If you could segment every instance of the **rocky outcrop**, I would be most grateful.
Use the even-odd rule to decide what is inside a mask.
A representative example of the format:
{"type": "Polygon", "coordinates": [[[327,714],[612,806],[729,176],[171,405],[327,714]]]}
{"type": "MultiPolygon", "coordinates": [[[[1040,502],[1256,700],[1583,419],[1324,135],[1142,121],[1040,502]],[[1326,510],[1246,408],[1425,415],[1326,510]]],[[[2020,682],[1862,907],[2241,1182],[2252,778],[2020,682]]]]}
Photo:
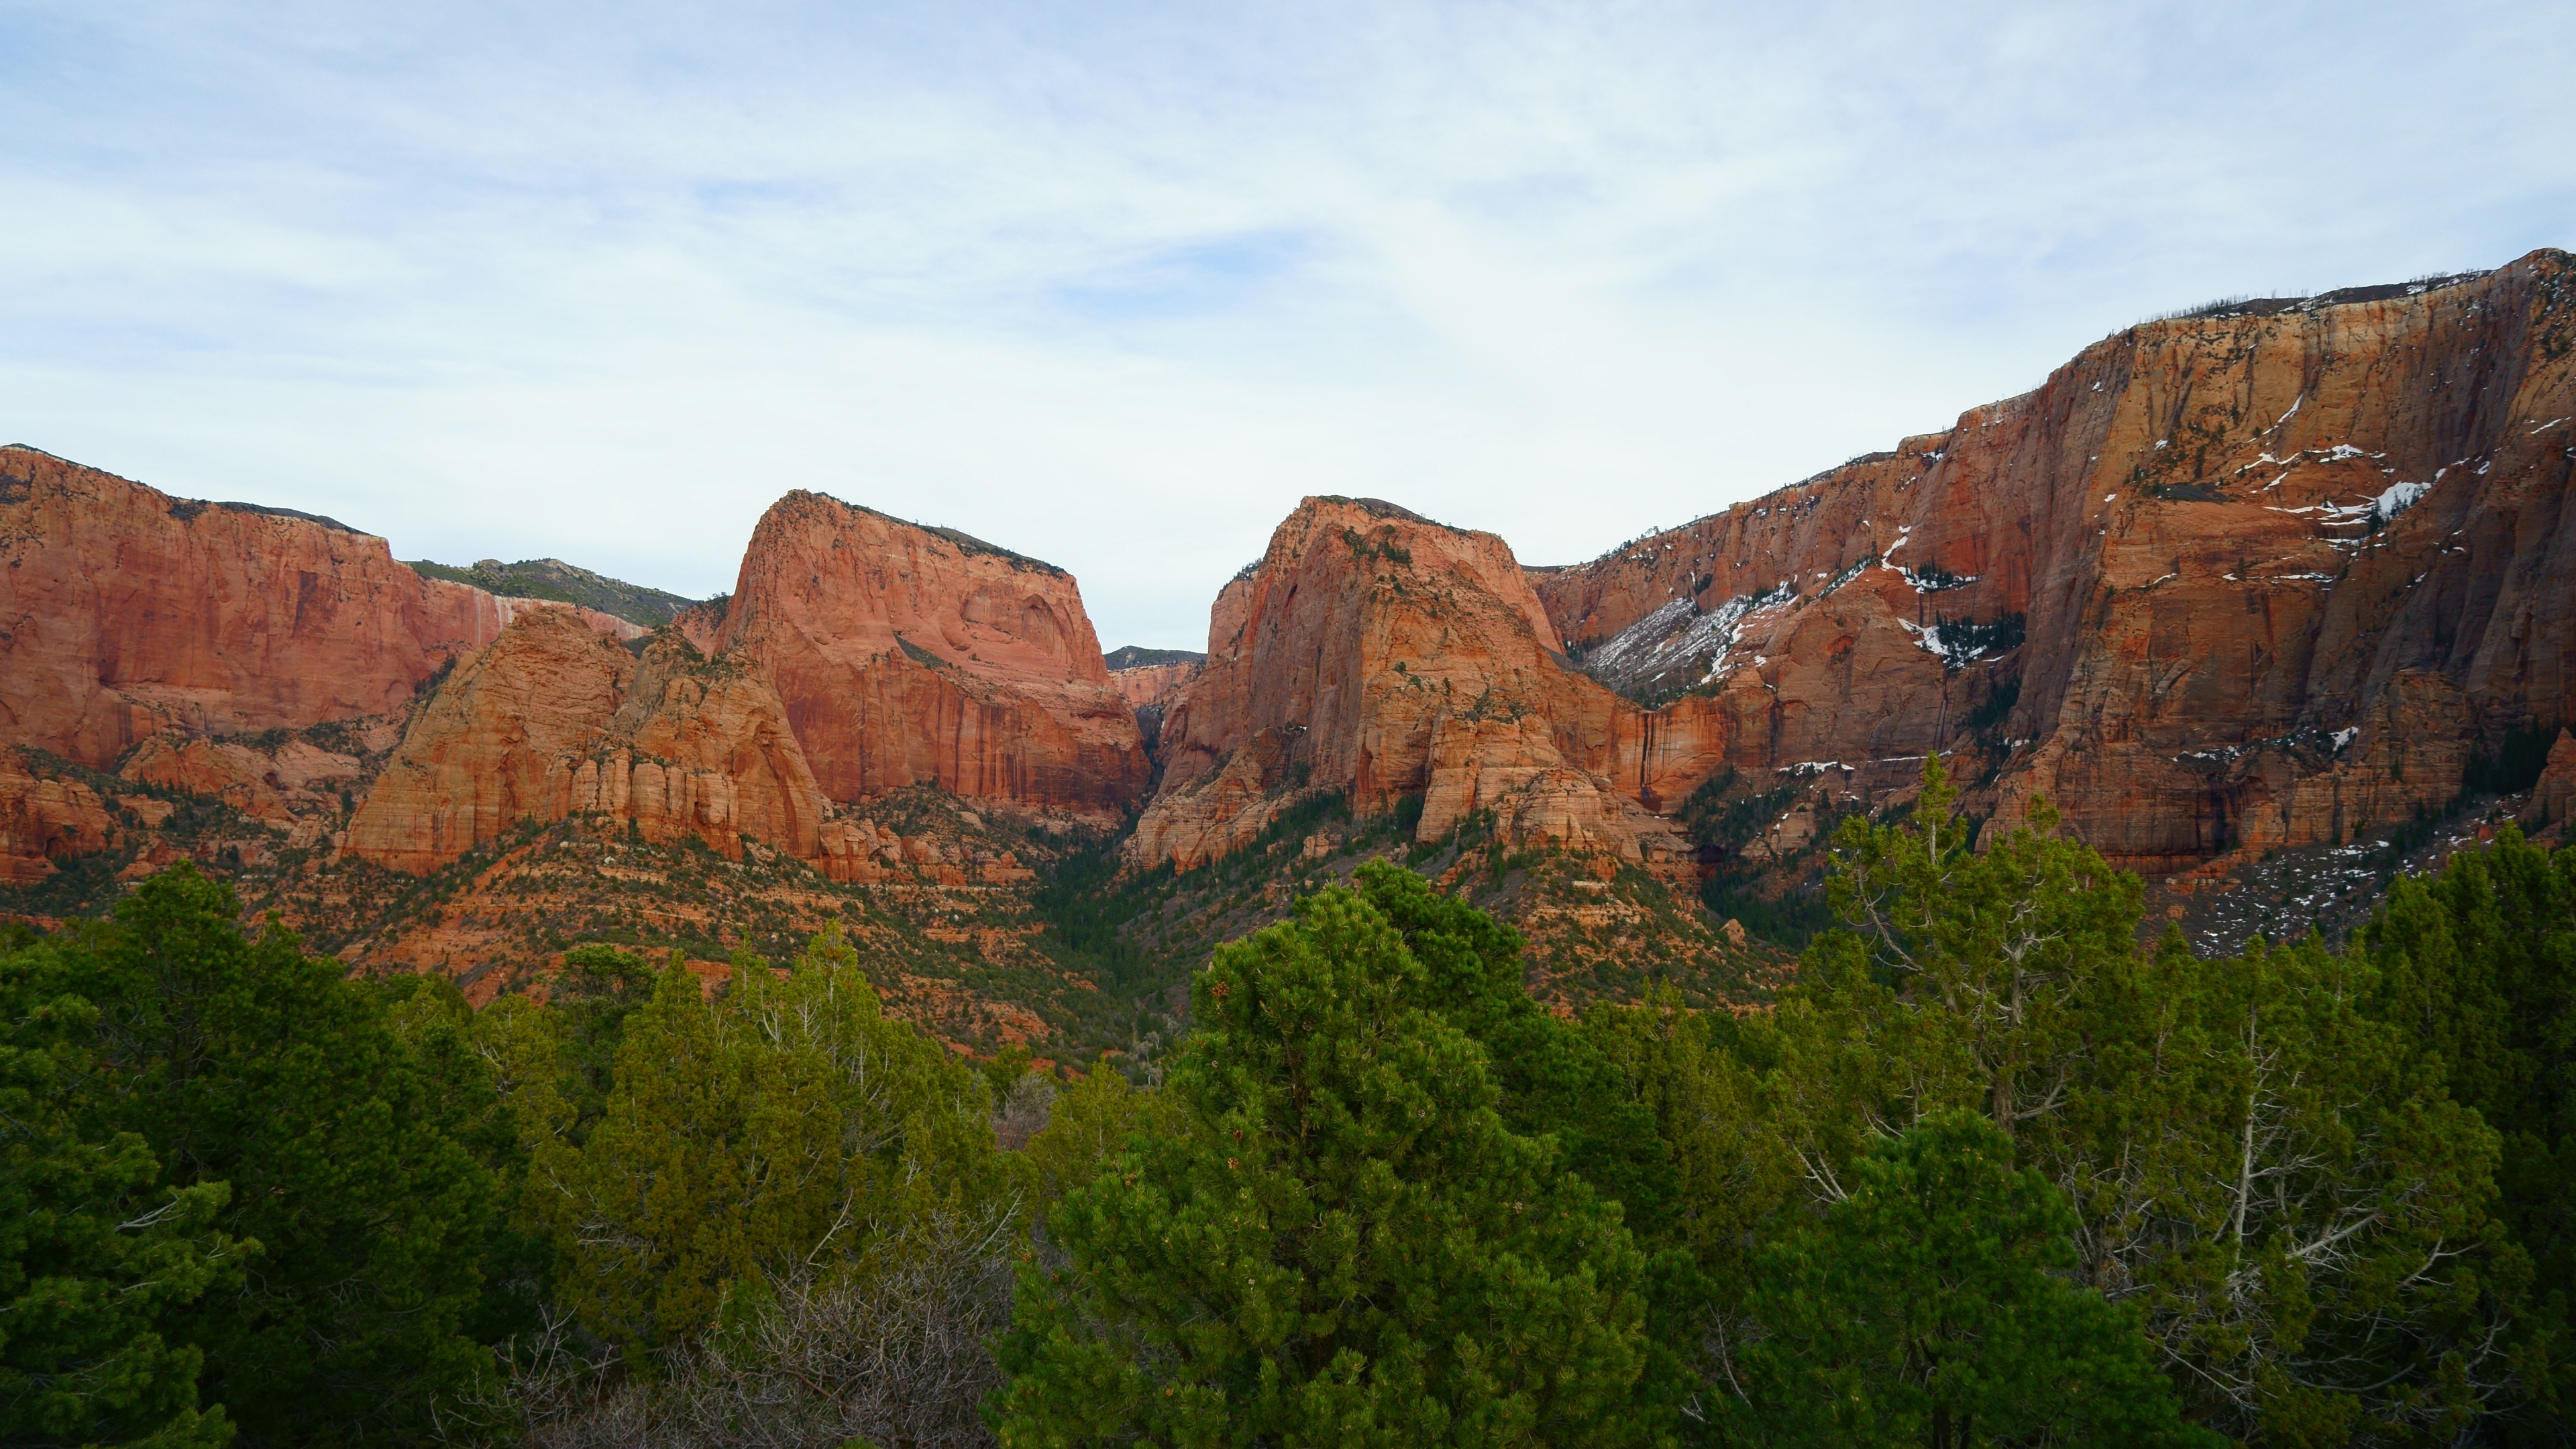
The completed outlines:
{"type": "Polygon", "coordinates": [[[167,728],[194,735],[226,735],[399,710],[456,654],[489,643],[526,603],[420,575],[393,560],[385,541],[312,516],[242,504],[192,502],[25,447],[0,448],[0,661],[0,742],[37,746],[92,767],[108,768],[132,745],[167,728]]]}
{"type": "Polygon", "coordinates": [[[829,805],[817,787],[775,694],[754,671],[736,662],[707,660],[673,631],[654,636],[637,657],[567,608],[524,614],[494,645],[467,658],[421,711],[352,823],[345,848],[352,856],[423,874],[529,820],[544,822],[591,813],[629,824],[647,839],[667,843],[693,836],[738,859],[746,836],[793,855],[825,862],[829,805]]]}
{"type": "Polygon", "coordinates": [[[1151,770],[1132,711],[1110,679],[1073,578],[1059,569],[950,531],[919,527],[818,494],[798,491],[773,504],[755,531],[717,643],[727,656],[758,665],[773,683],[823,792],[833,800],[857,801],[920,782],[964,795],[1101,816],[1119,811],[1141,791],[1151,770]]]}
{"type": "Polygon", "coordinates": [[[2268,303],[2131,328],[2088,349],[2032,393],[1968,412],[1954,425],[1580,566],[1535,575],[1558,634],[1600,676],[1638,698],[1715,715],[1699,737],[1722,762],[1759,772],[1819,761],[1876,762],[1984,742],[2003,757],[1992,803],[2006,812],[2045,792],[2077,834],[2125,866],[2170,873],[2230,851],[2341,840],[2451,800],[2473,755],[2511,729],[2576,720],[2576,529],[2569,528],[2576,425],[2576,263],[2544,251],[2482,276],[2268,303]]]}
{"type": "Polygon", "coordinates": [[[1204,657],[1173,651],[1145,651],[1129,648],[1109,655],[1109,680],[1133,710],[1162,712],[1177,704],[1183,693],[1204,669],[1204,657]],[[1132,658],[1151,655],[1150,662],[1122,662],[1121,656],[1132,658]]]}
{"type": "Polygon", "coordinates": [[[566,608],[525,614],[492,646],[467,658],[422,709],[351,824],[344,848],[352,857],[424,874],[528,821],[546,823],[578,815],[606,819],[658,844],[697,839],[735,860],[757,845],[806,861],[836,880],[872,883],[923,869],[934,879],[996,883],[1028,878],[1013,859],[949,861],[933,843],[843,817],[819,787],[780,701],[755,663],[729,657],[708,660],[674,628],[659,631],[634,654],[566,608]]]}
{"type": "Polygon", "coordinates": [[[2543,771],[2533,789],[2525,817],[2537,826],[2561,824],[2576,818],[2576,734],[2562,728],[2546,760],[2543,771]]]}
{"type": "Polygon", "coordinates": [[[100,851],[108,846],[114,822],[107,803],[91,787],[75,781],[35,776],[18,750],[0,747],[0,885],[24,885],[39,882],[56,871],[56,860],[100,851]]]}
{"type": "Polygon", "coordinates": [[[1423,796],[1422,839],[1437,838],[1471,810],[1491,809],[1520,836],[1559,840],[1643,861],[1670,862],[1680,842],[1640,801],[1661,778],[1650,763],[1659,754],[1645,712],[1563,665],[1551,649],[1549,620],[1506,544],[1493,535],[1446,527],[1377,500],[1310,498],[1277,529],[1262,562],[1229,585],[1213,612],[1210,660],[1165,723],[1163,784],[1126,848],[1131,862],[1189,867],[1244,846],[1308,791],[1341,790],[1361,813],[1387,812],[1406,796],[1423,796]]]}
{"type": "Polygon", "coordinates": [[[288,826],[317,813],[331,813],[342,791],[358,780],[364,769],[358,757],[325,749],[304,740],[289,740],[270,749],[251,742],[159,735],[147,740],[119,771],[125,779],[216,798],[263,823],[288,826]]]}
{"type": "Polygon", "coordinates": [[[353,856],[412,873],[425,873],[504,833],[523,819],[554,820],[572,811],[574,777],[615,719],[635,662],[612,637],[589,628],[568,610],[538,610],[519,618],[495,644],[462,660],[416,717],[351,824],[345,848],[353,856]]]}

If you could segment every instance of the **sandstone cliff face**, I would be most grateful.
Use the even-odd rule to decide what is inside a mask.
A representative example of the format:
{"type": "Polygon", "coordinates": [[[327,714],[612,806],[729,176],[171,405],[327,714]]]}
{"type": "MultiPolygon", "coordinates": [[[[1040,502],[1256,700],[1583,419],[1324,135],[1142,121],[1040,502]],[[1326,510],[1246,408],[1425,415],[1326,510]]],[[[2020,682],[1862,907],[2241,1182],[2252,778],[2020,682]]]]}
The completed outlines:
{"type": "Polygon", "coordinates": [[[1197,678],[1204,666],[1198,662],[1181,662],[1143,665],[1111,670],[1108,675],[1112,685],[1133,710],[1167,710],[1178,702],[1191,682],[1197,678]]]}
{"type": "Polygon", "coordinates": [[[459,584],[425,579],[393,560],[384,540],[319,520],[241,505],[190,502],[25,447],[0,448],[0,624],[0,742],[33,745],[94,767],[109,767],[128,747],[163,729],[218,736],[403,709],[419,686],[457,653],[488,643],[528,601],[505,600],[459,584]]]}
{"type": "Polygon", "coordinates": [[[664,844],[693,836],[738,859],[746,835],[801,858],[820,859],[828,809],[774,693],[754,673],[735,664],[709,663],[674,632],[656,636],[638,658],[567,608],[526,612],[494,645],[467,658],[421,711],[351,824],[346,849],[356,857],[422,874],[530,819],[545,823],[575,814],[597,814],[631,824],[648,839],[664,844]]]}
{"type": "Polygon", "coordinates": [[[1603,848],[1636,860],[1670,860],[1679,842],[1632,797],[1653,781],[1644,712],[1557,662],[1546,615],[1505,543],[1492,535],[1445,527],[1375,500],[1310,498],[1279,527],[1262,562],[1219,597],[1206,668],[1165,722],[1163,784],[1127,846],[1131,861],[1192,866],[1245,845],[1308,790],[1341,789],[1363,814],[1389,810],[1404,795],[1424,795],[1421,838],[1437,838],[1471,810],[1493,808],[1518,835],[1603,848]]]}
{"type": "Polygon", "coordinates": [[[2077,834],[2123,865],[2170,873],[2227,851],[2338,840],[2451,799],[2473,752],[2511,727],[2576,720],[2576,532],[2569,529],[2576,420],[2576,276],[2566,253],[2542,252],[2479,278],[2138,326],[2088,349],[2032,393],[1968,412],[1949,433],[1921,437],[1580,567],[1535,574],[1555,627],[1603,677],[1648,700],[1688,691],[1666,713],[1710,715],[1685,727],[1723,762],[1762,771],[1808,761],[1881,762],[1986,737],[2013,743],[1994,802],[2008,813],[2045,791],[2077,834]]]}
{"type": "Polygon", "coordinates": [[[113,824],[106,802],[92,789],[76,782],[34,777],[17,749],[0,748],[0,885],[25,885],[40,881],[56,870],[55,860],[98,851],[108,844],[113,824]]]}
{"type": "Polygon", "coordinates": [[[826,796],[851,802],[922,782],[963,795],[1100,815],[1120,811],[1144,787],[1150,768],[1132,711],[1110,680],[1073,578],[1059,570],[947,531],[918,527],[802,490],[774,504],[757,527],[717,642],[727,656],[758,664],[772,681],[826,796]]]}
{"type": "Polygon", "coordinates": [[[528,611],[492,646],[467,658],[422,709],[351,824],[344,847],[351,856],[414,873],[426,873],[530,820],[543,824],[579,815],[619,822],[657,845],[697,838],[733,860],[756,844],[808,862],[834,880],[868,883],[921,866],[988,883],[1025,878],[1015,861],[948,863],[931,843],[882,830],[871,820],[843,818],[821,790],[776,694],[757,665],[738,658],[707,659],[675,629],[658,632],[634,655],[568,608],[528,611]]]}

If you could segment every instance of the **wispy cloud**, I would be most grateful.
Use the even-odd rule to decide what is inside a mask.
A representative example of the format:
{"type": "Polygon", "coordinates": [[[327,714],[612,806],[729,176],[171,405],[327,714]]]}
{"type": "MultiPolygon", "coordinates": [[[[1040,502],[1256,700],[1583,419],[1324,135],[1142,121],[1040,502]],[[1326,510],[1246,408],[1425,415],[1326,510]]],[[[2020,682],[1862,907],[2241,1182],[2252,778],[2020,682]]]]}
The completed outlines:
{"type": "Polygon", "coordinates": [[[761,507],[800,485],[968,529],[1073,567],[1109,643],[1191,644],[1210,594],[1304,492],[1366,492],[1505,534],[1526,558],[1562,562],[1723,505],[2032,384],[2072,350],[2144,314],[2218,294],[2387,280],[2576,242],[2576,170],[2557,95],[2576,49],[2554,6],[2372,7],[1608,4],[377,6],[1,5],[0,432],[179,491],[304,506],[386,533],[406,556],[559,555],[675,589],[721,590],[761,507]]]}

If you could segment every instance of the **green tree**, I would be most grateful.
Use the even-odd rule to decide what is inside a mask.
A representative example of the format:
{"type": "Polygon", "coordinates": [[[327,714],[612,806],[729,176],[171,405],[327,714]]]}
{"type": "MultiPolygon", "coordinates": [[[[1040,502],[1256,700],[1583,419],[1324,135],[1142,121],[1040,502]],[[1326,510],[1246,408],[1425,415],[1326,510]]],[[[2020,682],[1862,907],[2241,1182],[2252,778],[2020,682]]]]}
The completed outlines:
{"type": "Polygon", "coordinates": [[[1771,1443],[1964,1449],[1973,1444],[2221,1445],[2221,1437],[2183,1424],[2175,1394],[2127,1315],[2063,1275],[2074,1265],[2074,1217],[2062,1196],[2031,1170],[2012,1167],[2013,1146],[1991,1122],[1972,1113],[1930,1117],[1901,1136],[1878,1141],[1851,1166],[1849,1195],[1772,1237],[1754,1266],[1753,1308],[1765,1332],[1735,1355],[1747,1392],[1731,1409],[1740,1437],[1771,1443]]]}
{"type": "Polygon", "coordinates": [[[1423,1000],[1484,1048],[1504,1126],[1522,1135],[1555,1137],[1563,1165],[1623,1207],[1623,1221],[1641,1240],[1654,1241],[1669,1227],[1678,1186],[1652,1111],[1626,1094],[1618,1066],[1575,1026],[1549,1013],[1528,995],[1524,982],[1526,941],[1517,930],[1435,889],[1420,875],[1380,860],[1361,864],[1354,877],[1359,894],[1396,929],[1427,977],[1423,1000]]]}
{"type": "Polygon", "coordinates": [[[1652,1441],[1655,1426],[1635,1393],[1643,1369],[1641,1259],[1613,1206],[1564,1169],[1554,1142],[1515,1134],[1503,1123],[1485,1049],[1436,1010],[1441,987],[1386,916],[1356,893],[1337,887],[1302,902],[1297,917],[1223,948],[1193,986],[1197,1022],[1163,1090],[1174,1102],[1179,1130],[1134,1138],[1090,1185],[1072,1191],[1048,1219],[1055,1251],[1024,1263],[1014,1328],[999,1352],[1015,1378],[995,1409],[1003,1443],[1026,1447],[1136,1439],[1165,1444],[1404,1445],[1615,1444],[1652,1441]]]}
{"type": "MultiPolygon", "coordinates": [[[[2379,975],[2367,959],[2310,941],[2202,962],[2173,935],[2155,952],[2138,949],[2139,884],[2083,847],[2051,836],[2054,814],[2037,801],[2027,824],[1975,848],[1936,760],[1912,820],[1900,826],[1852,820],[1838,833],[1833,896],[1850,927],[1818,939],[1776,1012],[1711,1035],[1716,1062],[1689,1064],[1629,1026],[1629,1059],[1661,1075],[1630,1090],[1697,1100],[1705,1118],[1672,1138],[1692,1219],[1763,1238],[1853,1191],[1849,1175],[1878,1141],[1950,1112],[1984,1115],[2072,1206],[2076,1278],[2134,1313],[2196,1419],[2231,1434],[2287,1443],[2340,1443],[2357,1434],[2453,1433],[2491,1410],[2510,1377],[2501,1330],[2523,1295],[2527,1271],[2493,1215],[2496,1136],[2445,1090],[2441,1058],[2376,1011],[2379,975]]],[[[1755,1309],[1720,1278],[1712,1289],[1708,1324],[1718,1343],[1761,1331],[1755,1309]]],[[[1703,1247],[1702,1264],[1723,1264],[1727,1248],[1703,1247]]]]}
{"type": "Polygon", "coordinates": [[[234,1432],[222,1408],[200,1409],[197,1387],[203,1353],[170,1337],[169,1313],[199,1298],[258,1249],[211,1228],[230,1196],[223,1182],[160,1189],[161,1171],[147,1143],[133,1132],[101,1132],[94,1096],[115,1066],[99,1050],[96,1004],[55,988],[35,948],[0,954],[0,1445],[222,1446],[234,1432]]]}
{"type": "Polygon", "coordinates": [[[383,994],[344,979],[339,963],[305,957],[295,936],[273,922],[253,941],[241,931],[233,892],[183,864],[147,881],[117,907],[113,923],[39,952],[38,990],[95,1002],[102,1050],[119,1069],[87,1106],[84,1133],[134,1133],[146,1143],[168,1188],[230,1184],[214,1229],[263,1248],[234,1287],[167,1310],[171,1337],[204,1353],[203,1396],[226,1407],[246,1443],[329,1442],[424,1428],[433,1396],[473,1378],[485,1357],[461,1326],[480,1296],[479,1260],[496,1197],[493,1176],[440,1127],[443,1109],[427,1071],[390,1026],[383,994]]]}
{"type": "Polygon", "coordinates": [[[538,1080],[515,1087],[531,1149],[532,1209],[549,1227],[561,1258],[555,1284],[561,1299],[596,1333],[629,1347],[678,1343],[711,1325],[729,1282],[756,1293],[765,1280],[823,1277],[864,1257],[874,1243],[941,1212],[978,1218],[1006,1194],[981,1076],[906,1023],[887,1018],[837,926],[815,939],[783,982],[756,958],[740,957],[730,987],[711,1000],[691,972],[676,962],[660,976],[650,1001],[626,1020],[602,1117],[576,1141],[562,1090],[538,1080]]]}
{"type": "Polygon", "coordinates": [[[2522,1328],[2522,1371],[2535,1405],[2521,1412],[2547,1418],[2561,1442],[2568,1437],[2568,1313],[2576,1301],[2576,850],[2538,848],[2509,826],[2488,849],[2454,852],[2438,877],[2396,879],[2362,939],[2379,976],[2380,1010],[2395,1028],[2443,1062],[2451,1093],[2499,1133],[2499,1214],[2534,1265],[2536,1295],[2522,1328]]]}

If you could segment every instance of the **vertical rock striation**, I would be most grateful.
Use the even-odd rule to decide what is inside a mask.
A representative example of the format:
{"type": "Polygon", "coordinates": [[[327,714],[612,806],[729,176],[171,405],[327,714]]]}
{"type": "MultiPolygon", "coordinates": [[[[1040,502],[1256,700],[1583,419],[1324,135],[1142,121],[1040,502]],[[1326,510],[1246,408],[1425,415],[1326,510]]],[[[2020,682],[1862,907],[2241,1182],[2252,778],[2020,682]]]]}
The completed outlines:
{"type": "Polygon", "coordinates": [[[1584,565],[1534,574],[1556,628],[1598,674],[1639,697],[1710,701],[1722,758],[1745,769],[1877,761],[1985,739],[2007,752],[1995,801],[2007,813],[2045,791],[2077,834],[2123,865],[2169,873],[2233,850],[2338,840],[2450,801],[2473,755],[2509,730],[2576,720],[2576,263],[2545,250],[2489,274],[2237,307],[2128,329],[2086,350],[2032,393],[1968,411],[1949,432],[1920,437],[1584,565]]]}
{"type": "Polygon", "coordinates": [[[951,531],[919,527],[818,494],[798,490],[773,505],[755,530],[718,642],[727,656],[755,662],[768,673],[825,794],[849,802],[923,782],[963,795],[1102,816],[1118,813],[1141,792],[1151,769],[1132,712],[1110,679],[1074,580],[1062,570],[951,531]]]}
{"type": "Polygon", "coordinates": [[[1437,837],[1470,811],[1493,808],[1513,834],[1595,845],[1641,861],[1671,860],[1680,842],[1639,803],[1660,783],[1647,713],[1558,662],[1548,617],[1507,546],[1496,536],[1440,525],[1378,500],[1310,497],[1277,530],[1261,563],[1229,584],[1212,611],[1210,658],[1164,725],[1162,785],[1127,847],[1131,861],[1191,867],[1245,845],[1309,790],[1341,790],[1362,813],[1385,812],[1407,795],[1423,796],[1422,837],[1437,837]]]}
{"type": "MultiPolygon", "coordinates": [[[[324,519],[243,504],[192,502],[22,446],[0,448],[0,692],[0,743],[30,745],[102,769],[153,733],[232,734],[400,710],[452,657],[490,642],[529,601],[504,599],[467,586],[424,578],[393,559],[385,541],[324,519]]],[[[597,621],[632,635],[635,627],[600,615],[597,621]]]]}

